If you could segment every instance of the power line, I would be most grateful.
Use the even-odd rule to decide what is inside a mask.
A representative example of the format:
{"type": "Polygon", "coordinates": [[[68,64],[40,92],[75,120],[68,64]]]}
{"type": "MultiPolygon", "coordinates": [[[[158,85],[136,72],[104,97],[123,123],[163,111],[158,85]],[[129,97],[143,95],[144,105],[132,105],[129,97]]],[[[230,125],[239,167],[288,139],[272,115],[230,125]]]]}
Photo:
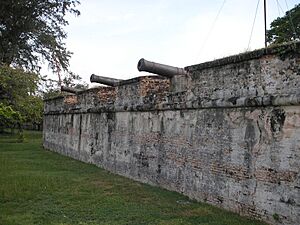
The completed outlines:
{"type": "Polygon", "coordinates": [[[222,9],[223,9],[226,2],[226,0],[223,0],[223,2],[214,20],[208,33],[200,49],[200,53],[201,55],[207,42],[212,32],[219,17],[221,13],[222,9]]]}
{"type": "Polygon", "coordinates": [[[260,0],[258,0],[257,4],[254,18],[251,31],[249,40],[247,50],[248,52],[249,49],[252,37],[255,24],[257,16],[257,14],[259,6],[260,0]]]}
{"type": "Polygon", "coordinates": [[[267,48],[267,20],[266,15],[267,9],[266,0],[264,0],[264,24],[265,38],[265,48],[267,48]]]}
{"type": "MultiPolygon", "coordinates": [[[[277,4],[277,7],[279,7],[283,15],[285,13],[279,2],[279,0],[276,0],[277,4]]],[[[280,16],[280,15],[279,14],[279,16],[280,16]]]]}
{"type": "Polygon", "coordinates": [[[281,6],[282,5],[280,5],[278,0],[276,0],[277,4],[278,16],[280,17],[281,16],[281,12],[283,13],[284,15],[284,12],[281,6]],[[280,13],[280,9],[281,11],[280,13]]]}
{"type": "Polygon", "coordinates": [[[286,5],[287,9],[287,14],[289,18],[291,26],[294,36],[295,38],[296,34],[296,30],[292,20],[292,18],[289,12],[289,8],[287,2],[287,0],[285,0],[286,5]]]}

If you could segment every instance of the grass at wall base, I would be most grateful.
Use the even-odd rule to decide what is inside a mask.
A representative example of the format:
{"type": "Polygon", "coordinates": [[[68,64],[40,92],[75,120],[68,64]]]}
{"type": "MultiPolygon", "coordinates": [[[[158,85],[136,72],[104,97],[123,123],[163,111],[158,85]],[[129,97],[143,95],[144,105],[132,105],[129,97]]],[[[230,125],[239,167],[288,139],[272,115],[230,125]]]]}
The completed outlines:
{"type": "Polygon", "coordinates": [[[40,132],[34,132],[24,131],[25,139],[24,143],[15,143],[18,138],[12,134],[0,135],[0,225],[27,225],[38,224],[61,225],[95,225],[101,224],[106,225],[133,224],[140,225],[145,224],[178,225],[200,224],[207,225],[257,225],[265,223],[251,220],[209,205],[195,202],[177,193],[146,185],[112,174],[93,165],[85,164],[43,149],[40,132]]]}

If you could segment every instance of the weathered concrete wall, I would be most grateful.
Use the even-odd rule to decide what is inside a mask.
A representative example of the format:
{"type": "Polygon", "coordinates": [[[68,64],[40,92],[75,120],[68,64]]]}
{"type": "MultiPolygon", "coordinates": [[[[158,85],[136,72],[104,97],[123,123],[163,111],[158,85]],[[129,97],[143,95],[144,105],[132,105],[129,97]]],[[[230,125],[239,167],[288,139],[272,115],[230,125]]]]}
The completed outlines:
{"type": "Polygon", "coordinates": [[[112,172],[143,182],[159,186],[182,193],[192,198],[203,201],[246,215],[277,224],[299,224],[300,218],[300,53],[300,43],[291,45],[270,49],[267,54],[262,50],[185,68],[189,71],[189,76],[176,76],[170,80],[157,77],[141,77],[126,81],[116,88],[102,87],[83,92],[75,96],[69,96],[46,101],[44,123],[44,147],[82,161],[95,164],[112,172]]]}

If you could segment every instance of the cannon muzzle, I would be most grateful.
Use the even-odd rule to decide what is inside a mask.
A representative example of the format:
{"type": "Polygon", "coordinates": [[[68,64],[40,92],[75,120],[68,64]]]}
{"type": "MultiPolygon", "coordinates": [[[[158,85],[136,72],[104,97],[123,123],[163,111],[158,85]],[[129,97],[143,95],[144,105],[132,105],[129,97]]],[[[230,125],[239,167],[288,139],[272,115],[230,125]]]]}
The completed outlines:
{"type": "Polygon", "coordinates": [[[61,86],[61,91],[72,93],[76,94],[82,90],[70,87],[65,86],[61,86]]]}
{"type": "Polygon", "coordinates": [[[90,77],[90,82],[93,82],[103,84],[114,87],[118,85],[120,81],[121,81],[123,80],[117,79],[106,77],[100,76],[93,74],[90,77]]]}
{"type": "Polygon", "coordinates": [[[166,77],[171,78],[175,75],[187,75],[187,71],[185,69],[171,66],[148,61],[142,58],[142,59],[139,60],[137,67],[139,71],[144,71],[156,74],[162,76],[166,77]]]}

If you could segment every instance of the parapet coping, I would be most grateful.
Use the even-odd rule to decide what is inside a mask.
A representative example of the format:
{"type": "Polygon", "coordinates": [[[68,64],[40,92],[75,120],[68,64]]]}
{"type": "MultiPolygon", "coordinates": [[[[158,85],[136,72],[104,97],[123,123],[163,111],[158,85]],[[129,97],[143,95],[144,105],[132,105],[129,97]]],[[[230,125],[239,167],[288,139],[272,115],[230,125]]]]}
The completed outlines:
{"type": "Polygon", "coordinates": [[[206,62],[185,67],[185,69],[189,72],[199,71],[202,70],[210,68],[218,67],[230,64],[240,63],[241,62],[250,60],[260,58],[266,55],[279,55],[280,57],[284,57],[288,53],[293,53],[300,54],[300,41],[296,41],[298,42],[291,42],[279,45],[275,45],[267,48],[263,48],[252,51],[239,54],[218,59],[211,61],[206,62]]]}
{"type": "Polygon", "coordinates": [[[100,113],[107,113],[130,112],[149,112],[153,111],[188,110],[198,110],[215,109],[238,108],[254,108],[277,107],[287,106],[292,107],[300,105],[300,94],[293,94],[291,95],[280,95],[274,96],[272,95],[260,96],[232,98],[227,99],[227,98],[216,99],[208,100],[204,98],[192,101],[183,101],[168,103],[170,102],[165,101],[158,104],[155,101],[147,103],[131,104],[120,105],[114,104],[109,104],[95,107],[91,107],[84,109],[80,107],[76,106],[71,106],[66,108],[62,108],[59,110],[55,110],[44,112],[44,115],[59,114],[73,114],[100,113]]]}

